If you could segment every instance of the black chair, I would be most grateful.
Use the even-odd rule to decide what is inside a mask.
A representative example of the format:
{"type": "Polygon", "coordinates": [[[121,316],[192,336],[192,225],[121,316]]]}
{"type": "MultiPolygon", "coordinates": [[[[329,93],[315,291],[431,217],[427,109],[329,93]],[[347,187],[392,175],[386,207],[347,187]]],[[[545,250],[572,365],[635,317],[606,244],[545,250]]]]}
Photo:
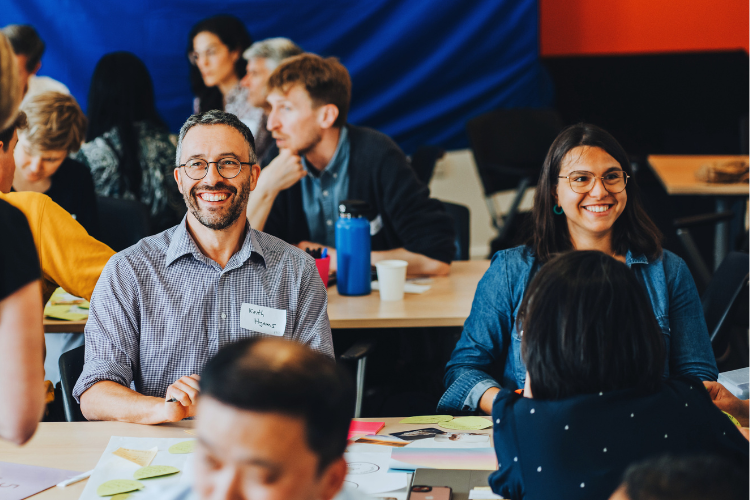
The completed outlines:
{"type": "Polygon", "coordinates": [[[99,239],[116,251],[121,251],[136,243],[141,239],[150,235],[150,218],[148,209],[141,201],[97,196],[100,229],[99,234],[99,239]]]}
{"type": "Polygon", "coordinates": [[[466,206],[449,202],[442,201],[449,215],[453,218],[456,237],[456,253],[453,260],[469,261],[470,253],[470,210],[466,206]]]}
{"type": "Polygon", "coordinates": [[[673,225],[685,251],[686,261],[693,274],[697,286],[700,291],[705,290],[711,280],[712,273],[709,267],[698,248],[696,242],[691,233],[690,229],[707,226],[714,226],[721,223],[726,223],[734,218],[734,213],[731,211],[722,211],[722,212],[679,218],[674,220],[673,225]]]}
{"type": "Polygon", "coordinates": [[[81,421],[87,421],[80,410],[80,406],[73,397],[73,389],[83,369],[84,361],[85,346],[80,346],[62,354],[59,359],[60,381],[64,413],[66,421],[70,422],[81,421]]]}
{"type": "Polygon", "coordinates": [[[412,167],[420,180],[425,184],[429,184],[435,168],[437,161],[444,156],[445,152],[443,149],[437,146],[424,145],[417,148],[410,158],[412,167]]]}
{"type": "Polygon", "coordinates": [[[562,129],[563,123],[557,112],[551,109],[498,109],[470,119],[466,127],[475,161],[485,194],[485,199],[494,225],[499,231],[499,235],[491,244],[493,251],[512,246],[517,228],[521,226],[518,221],[518,209],[527,189],[536,184],[545,156],[552,142],[562,129]],[[515,195],[510,207],[505,214],[498,213],[492,195],[505,190],[515,190],[515,195]]]}
{"type": "Polygon", "coordinates": [[[748,288],[750,277],[750,255],[739,252],[730,252],[716,271],[701,298],[705,318],[717,363],[722,371],[748,366],[747,338],[748,328],[748,288]]]}

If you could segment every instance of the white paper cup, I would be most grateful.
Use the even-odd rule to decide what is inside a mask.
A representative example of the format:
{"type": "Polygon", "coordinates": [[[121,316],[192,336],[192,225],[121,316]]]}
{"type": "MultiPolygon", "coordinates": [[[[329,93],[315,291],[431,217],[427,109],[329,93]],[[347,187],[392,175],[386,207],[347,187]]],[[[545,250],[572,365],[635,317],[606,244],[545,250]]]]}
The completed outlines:
{"type": "Polygon", "coordinates": [[[404,287],[406,278],[407,262],[402,260],[386,260],[375,263],[377,271],[379,286],[380,297],[382,301],[394,301],[403,300],[404,294],[404,287]]]}

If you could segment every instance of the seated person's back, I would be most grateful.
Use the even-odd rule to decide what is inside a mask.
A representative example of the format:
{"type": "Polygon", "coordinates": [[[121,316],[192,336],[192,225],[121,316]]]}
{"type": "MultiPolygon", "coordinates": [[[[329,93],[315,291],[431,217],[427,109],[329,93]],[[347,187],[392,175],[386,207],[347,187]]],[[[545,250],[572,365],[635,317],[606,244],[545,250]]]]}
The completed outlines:
{"type": "Polygon", "coordinates": [[[74,98],[69,95],[56,92],[47,92],[25,99],[21,108],[26,114],[29,126],[18,131],[19,138],[15,153],[16,172],[14,177],[13,186],[14,191],[32,191],[46,194],[67,211],[91,234],[96,236],[98,232],[98,217],[96,197],[93,180],[90,172],[83,164],[67,156],[79,150],[85,134],[87,120],[74,98]]]}
{"type": "Polygon", "coordinates": [[[245,216],[248,196],[256,184],[259,168],[255,161],[252,133],[236,116],[218,110],[191,116],[182,128],[177,149],[179,167],[174,173],[189,212],[179,225],[144,240],[111,258],[101,276],[91,301],[90,318],[86,327],[86,362],[73,394],[80,399],[82,412],[90,421],[115,419],[143,423],[157,423],[193,416],[202,365],[225,344],[244,338],[262,335],[279,336],[302,343],[332,357],[331,333],[327,313],[327,296],[312,258],[276,238],[249,228],[245,216]]]}
{"type": "Polygon", "coordinates": [[[184,206],[173,178],[175,147],[170,141],[168,128],[157,112],[151,77],[144,63],[134,54],[127,52],[115,52],[104,55],[97,64],[93,74],[88,99],[89,127],[87,133],[87,142],[74,157],[90,169],[97,194],[108,197],[139,200],[149,208],[153,232],[159,232],[176,224],[184,213],[184,206]]]}
{"type": "Polygon", "coordinates": [[[277,148],[272,148],[265,160],[273,158],[262,171],[257,192],[250,201],[248,216],[252,226],[265,231],[301,248],[327,246],[332,257],[331,264],[335,266],[335,228],[340,202],[344,200],[362,200],[370,206],[372,262],[388,259],[400,259],[409,262],[408,272],[416,274],[447,274],[455,252],[453,224],[440,202],[429,197],[429,189],[419,181],[403,153],[389,137],[374,130],[346,124],[352,85],[348,72],[335,58],[324,59],[314,54],[302,54],[284,60],[269,77],[267,100],[270,106],[267,125],[275,140],[277,148]]]}
{"type": "Polygon", "coordinates": [[[627,266],[602,253],[593,251],[574,251],[551,259],[537,274],[530,284],[517,316],[519,331],[523,332],[523,354],[528,372],[523,397],[505,389],[500,391],[493,404],[494,442],[500,468],[489,479],[494,491],[508,499],[586,498],[605,498],[615,490],[626,467],[635,461],[667,452],[676,454],[712,453],[726,457],[746,469],[748,465],[748,443],[731,421],[716,408],[700,380],[688,377],[662,381],[665,345],[657,323],[644,292],[627,266]]]}

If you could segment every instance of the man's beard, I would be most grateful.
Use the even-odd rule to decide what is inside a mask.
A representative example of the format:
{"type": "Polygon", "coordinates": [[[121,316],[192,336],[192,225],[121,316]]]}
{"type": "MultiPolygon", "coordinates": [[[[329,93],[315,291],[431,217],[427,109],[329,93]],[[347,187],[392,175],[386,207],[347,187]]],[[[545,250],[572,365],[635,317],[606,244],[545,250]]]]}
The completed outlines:
{"type": "Polygon", "coordinates": [[[223,230],[229,227],[245,213],[250,190],[250,186],[251,178],[248,182],[242,185],[238,195],[236,188],[228,184],[220,183],[213,186],[202,185],[198,185],[192,188],[188,194],[184,194],[183,197],[191,213],[201,224],[210,229],[215,230],[223,230]],[[224,211],[224,215],[206,210],[202,213],[197,200],[197,195],[195,194],[198,189],[205,192],[220,191],[230,191],[233,197],[233,201],[229,207],[224,211]]]}

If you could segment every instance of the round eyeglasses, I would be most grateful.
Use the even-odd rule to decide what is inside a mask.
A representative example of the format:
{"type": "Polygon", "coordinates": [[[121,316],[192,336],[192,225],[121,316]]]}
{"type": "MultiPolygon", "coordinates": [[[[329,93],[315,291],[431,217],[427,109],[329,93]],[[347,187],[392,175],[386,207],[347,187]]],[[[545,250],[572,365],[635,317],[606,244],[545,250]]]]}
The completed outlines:
{"type": "Polygon", "coordinates": [[[567,176],[558,176],[558,178],[568,178],[571,189],[576,193],[581,194],[587,194],[593,189],[597,179],[601,179],[604,187],[609,193],[614,194],[620,193],[625,189],[629,175],[621,170],[609,172],[600,177],[595,176],[592,172],[582,171],[576,171],[572,172],[567,176]]]}
{"type": "Polygon", "coordinates": [[[194,180],[199,180],[204,178],[207,174],[210,164],[216,164],[219,175],[227,180],[238,176],[241,171],[242,165],[253,165],[249,162],[244,162],[231,158],[226,158],[215,162],[211,162],[201,159],[196,159],[190,160],[184,164],[179,165],[185,172],[188,177],[194,180]]]}

